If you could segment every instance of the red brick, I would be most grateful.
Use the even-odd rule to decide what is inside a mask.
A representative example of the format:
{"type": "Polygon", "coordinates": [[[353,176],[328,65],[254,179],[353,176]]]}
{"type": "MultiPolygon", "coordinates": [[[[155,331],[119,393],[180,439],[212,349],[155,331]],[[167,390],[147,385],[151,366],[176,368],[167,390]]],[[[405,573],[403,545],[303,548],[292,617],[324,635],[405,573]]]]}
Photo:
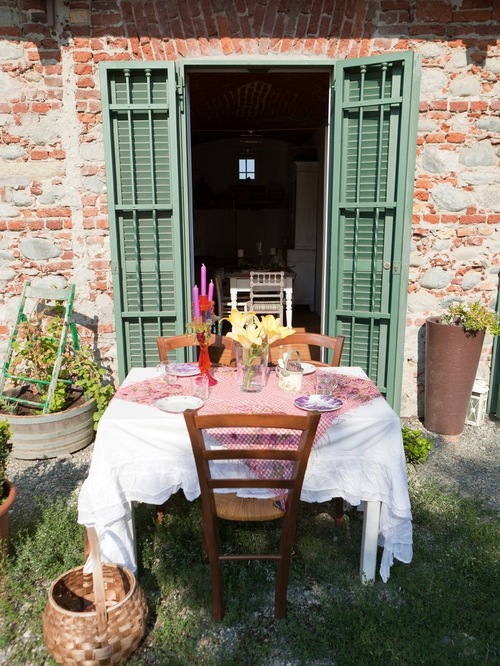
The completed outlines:
{"type": "Polygon", "coordinates": [[[46,160],[48,157],[48,151],[39,149],[34,149],[36,150],[32,150],[30,154],[30,158],[33,160],[46,160]]]}
{"type": "Polygon", "coordinates": [[[39,208],[36,213],[38,217],[66,217],[71,215],[71,208],[67,207],[56,207],[52,208],[39,208]]]}
{"type": "Polygon", "coordinates": [[[459,224],[481,224],[487,222],[487,216],[483,214],[477,214],[473,215],[459,215],[459,224]]]}
{"type": "Polygon", "coordinates": [[[455,132],[453,133],[449,133],[447,136],[447,140],[451,143],[464,143],[466,139],[466,135],[462,133],[455,132]]]}
{"type": "Polygon", "coordinates": [[[83,63],[88,62],[92,60],[92,55],[90,51],[73,51],[73,60],[76,62],[83,63]]]}
{"type": "Polygon", "coordinates": [[[33,102],[31,108],[34,113],[44,114],[50,111],[52,107],[50,103],[44,102],[33,102]]]}
{"type": "Polygon", "coordinates": [[[445,134],[441,134],[435,133],[437,134],[428,134],[425,139],[426,143],[444,143],[446,139],[446,135],[445,134]]]}
{"type": "Polygon", "coordinates": [[[492,12],[491,7],[488,9],[484,9],[466,10],[464,11],[462,6],[462,11],[457,11],[453,12],[453,16],[452,21],[458,23],[472,23],[490,21],[492,17],[492,12]]]}
{"type": "Polygon", "coordinates": [[[450,101],[449,107],[450,111],[459,113],[462,112],[466,112],[468,109],[468,102],[466,101],[450,101]]]}

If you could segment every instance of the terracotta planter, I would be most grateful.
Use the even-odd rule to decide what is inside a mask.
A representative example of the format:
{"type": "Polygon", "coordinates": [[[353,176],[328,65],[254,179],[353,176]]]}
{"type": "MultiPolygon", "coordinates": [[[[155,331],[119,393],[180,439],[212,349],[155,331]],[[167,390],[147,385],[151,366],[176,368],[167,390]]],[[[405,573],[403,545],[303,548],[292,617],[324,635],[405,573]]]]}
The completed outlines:
{"type": "Polygon", "coordinates": [[[3,553],[8,551],[9,541],[9,512],[16,498],[16,489],[10,481],[5,481],[3,491],[7,498],[0,506],[0,560],[2,559],[3,553]]]}
{"type": "Polygon", "coordinates": [[[429,431],[447,435],[460,435],[463,430],[485,335],[484,331],[473,334],[466,333],[461,326],[446,325],[441,323],[439,316],[426,319],[425,352],[425,389],[424,424],[429,431]]]}
{"type": "Polygon", "coordinates": [[[5,417],[9,422],[11,430],[12,454],[15,458],[24,459],[40,459],[66,456],[83,448],[93,441],[95,435],[93,417],[96,407],[95,399],[91,399],[80,406],[60,412],[45,415],[39,414],[31,416],[5,415],[5,417]]]}

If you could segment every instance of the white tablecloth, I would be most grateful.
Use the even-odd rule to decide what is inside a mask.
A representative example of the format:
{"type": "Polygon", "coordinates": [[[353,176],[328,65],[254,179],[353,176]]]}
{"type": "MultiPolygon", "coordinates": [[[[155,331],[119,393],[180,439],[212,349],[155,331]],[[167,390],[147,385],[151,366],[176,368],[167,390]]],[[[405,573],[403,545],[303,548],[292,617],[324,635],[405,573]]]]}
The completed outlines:
{"type": "MultiPolygon", "coordinates": [[[[81,524],[96,527],[99,537],[103,560],[122,564],[136,571],[135,538],[131,516],[131,502],[136,501],[160,505],[181,488],[189,501],[198,498],[200,491],[192,451],[182,414],[169,414],[156,408],[114,398],[99,423],[89,474],[81,489],[78,505],[78,519],[81,524]]],[[[383,397],[379,397],[339,417],[313,447],[304,480],[302,500],[312,502],[322,502],[340,496],[355,507],[364,501],[381,501],[378,544],[384,548],[379,572],[384,582],[388,579],[394,558],[407,563],[412,559],[412,524],[400,420],[383,397]]],[[[124,385],[153,377],[154,369],[135,368],[129,374],[124,385]]],[[[360,368],[339,368],[340,373],[366,377],[360,368]]],[[[250,402],[258,394],[248,394],[250,402]]]]}

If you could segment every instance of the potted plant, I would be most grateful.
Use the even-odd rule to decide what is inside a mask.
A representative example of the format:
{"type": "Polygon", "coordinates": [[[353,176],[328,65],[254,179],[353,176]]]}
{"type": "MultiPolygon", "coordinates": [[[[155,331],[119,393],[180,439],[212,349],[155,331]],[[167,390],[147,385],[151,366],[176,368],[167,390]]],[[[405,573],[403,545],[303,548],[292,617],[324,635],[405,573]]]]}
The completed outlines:
{"type": "Polygon", "coordinates": [[[10,380],[4,389],[0,407],[11,427],[14,458],[33,459],[63,456],[84,448],[92,441],[98,421],[114,392],[113,384],[106,378],[106,371],[96,363],[92,349],[87,345],[80,346],[75,339],[68,339],[60,359],[59,378],[47,413],[43,413],[41,408],[30,406],[26,402],[42,404],[45,400],[57,357],[61,329],[64,323],[62,306],[40,307],[19,325],[15,340],[12,344],[13,352],[9,368],[16,378],[10,380]],[[16,402],[20,397],[24,402],[16,402]]]}
{"type": "Polygon", "coordinates": [[[500,335],[500,321],[498,315],[484,306],[479,300],[471,303],[452,303],[442,315],[431,317],[426,320],[425,353],[425,385],[424,420],[427,430],[441,434],[452,435],[462,434],[486,331],[493,335],[500,335]]]}
{"type": "Polygon", "coordinates": [[[7,419],[0,422],[0,561],[4,551],[6,552],[8,548],[8,540],[9,512],[16,497],[16,490],[12,483],[6,479],[6,471],[7,461],[11,448],[10,438],[11,432],[7,419]]]}

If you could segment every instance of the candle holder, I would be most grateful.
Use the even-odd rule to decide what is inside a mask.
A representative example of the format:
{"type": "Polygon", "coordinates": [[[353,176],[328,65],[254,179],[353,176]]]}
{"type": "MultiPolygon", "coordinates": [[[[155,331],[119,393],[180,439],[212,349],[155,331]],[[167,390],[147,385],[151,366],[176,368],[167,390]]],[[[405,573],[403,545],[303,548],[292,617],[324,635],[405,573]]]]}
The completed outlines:
{"type": "Polygon", "coordinates": [[[200,373],[207,376],[209,386],[213,386],[218,383],[210,372],[211,368],[211,362],[209,354],[209,346],[213,327],[215,322],[214,311],[214,301],[208,299],[208,295],[200,295],[198,306],[199,316],[195,316],[196,308],[193,306],[193,320],[186,325],[187,332],[195,336],[200,350],[198,362],[200,373]]]}

